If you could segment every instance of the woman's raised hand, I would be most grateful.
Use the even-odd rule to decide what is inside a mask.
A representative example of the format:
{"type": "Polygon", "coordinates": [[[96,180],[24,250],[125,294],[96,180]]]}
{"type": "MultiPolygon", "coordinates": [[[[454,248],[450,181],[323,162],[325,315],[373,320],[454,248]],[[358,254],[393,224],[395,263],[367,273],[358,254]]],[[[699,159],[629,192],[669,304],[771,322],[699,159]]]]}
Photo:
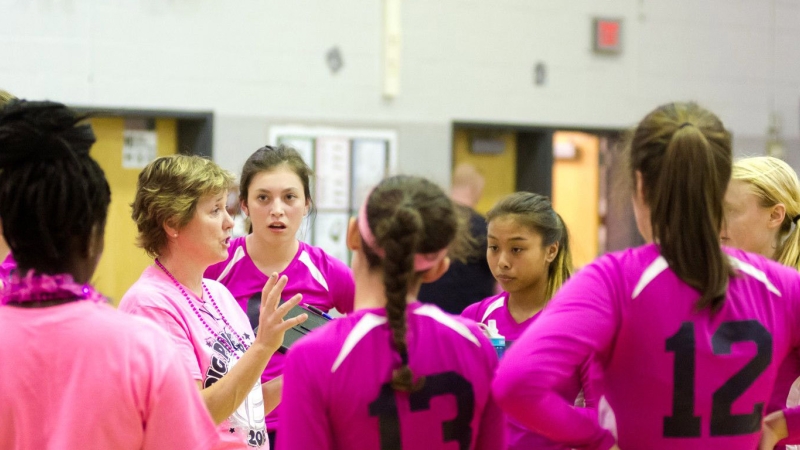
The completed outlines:
{"type": "Polygon", "coordinates": [[[279,349],[283,341],[285,331],[307,320],[307,314],[302,314],[287,320],[283,320],[288,311],[299,303],[302,298],[302,294],[297,294],[279,306],[283,289],[287,283],[288,279],[285,275],[278,277],[278,273],[273,273],[269,278],[262,291],[258,331],[253,345],[263,345],[265,349],[273,353],[279,349]]]}

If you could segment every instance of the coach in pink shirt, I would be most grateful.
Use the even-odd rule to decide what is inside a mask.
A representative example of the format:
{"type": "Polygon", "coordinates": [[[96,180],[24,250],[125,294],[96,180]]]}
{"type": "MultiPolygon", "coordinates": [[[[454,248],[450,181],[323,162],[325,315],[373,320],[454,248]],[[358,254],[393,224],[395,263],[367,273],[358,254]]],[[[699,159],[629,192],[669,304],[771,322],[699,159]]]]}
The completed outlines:
{"type": "Polygon", "coordinates": [[[225,209],[228,190],[233,177],[211,161],[195,156],[173,155],[154,160],[140,173],[132,214],[139,231],[139,244],[156,259],[122,298],[119,309],[153,320],[164,329],[178,348],[180,357],[197,385],[215,423],[225,448],[269,448],[264,421],[265,415],[280,401],[280,383],[261,383],[259,378],[269,360],[281,344],[285,330],[305,320],[305,315],[282,321],[286,311],[299,302],[299,294],[277,307],[286,278],[273,275],[262,289],[262,300],[259,306],[259,331],[256,336],[245,314],[225,287],[214,280],[203,279],[203,272],[211,264],[226,258],[233,221],[225,209]]]}

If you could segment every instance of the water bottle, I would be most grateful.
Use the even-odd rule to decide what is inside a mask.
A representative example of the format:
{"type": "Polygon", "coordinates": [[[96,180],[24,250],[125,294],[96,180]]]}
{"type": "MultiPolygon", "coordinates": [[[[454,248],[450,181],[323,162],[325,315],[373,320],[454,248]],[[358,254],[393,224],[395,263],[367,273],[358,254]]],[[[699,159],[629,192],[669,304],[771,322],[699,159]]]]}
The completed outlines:
{"type": "Polygon", "coordinates": [[[505,337],[499,333],[496,324],[496,320],[488,320],[488,328],[489,338],[497,354],[499,360],[502,357],[505,351],[506,344],[505,337]]]}

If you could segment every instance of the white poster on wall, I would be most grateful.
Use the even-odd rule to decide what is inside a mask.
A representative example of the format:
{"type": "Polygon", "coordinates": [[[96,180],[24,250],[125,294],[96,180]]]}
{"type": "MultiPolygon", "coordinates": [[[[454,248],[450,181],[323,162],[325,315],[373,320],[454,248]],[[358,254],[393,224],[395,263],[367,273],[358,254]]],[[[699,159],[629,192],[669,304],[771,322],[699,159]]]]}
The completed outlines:
{"type": "Polygon", "coordinates": [[[350,191],[350,140],[343,137],[321,137],[316,140],[316,186],[315,191],[317,207],[322,210],[345,210],[349,209],[350,191]]]}
{"type": "Polygon", "coordinates": [[[123,133],[122,167],[126,169],[141,169],[156,158],[157,154],[157,133],[153,130],[134,130],[126,129],[123,133]]]}
{"type": "Polygon", "coordinates": [[[327,253],[345,263],[349,265],[349,252],[346,243],[346,236],[349,219],[349,214],[345,212],[318,212],[314,222],[314,237],[315,245],[321,248],[327,253]]]}
{"type": "Polygon", "coordinates": [[[353,144],[352,161],[353,171],[351,194],[351,204],[356,213],[372,188],[378,184],[387,175],[388,161],[388,150],[386,140],[370,139],[354,139],[353,144]]]}

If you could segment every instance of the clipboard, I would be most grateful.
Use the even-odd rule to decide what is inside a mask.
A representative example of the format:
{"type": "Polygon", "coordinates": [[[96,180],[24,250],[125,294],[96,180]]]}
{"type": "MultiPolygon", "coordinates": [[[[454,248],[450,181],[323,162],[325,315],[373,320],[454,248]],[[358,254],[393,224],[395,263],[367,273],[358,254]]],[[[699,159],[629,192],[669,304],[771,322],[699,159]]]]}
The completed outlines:
{"type": "MultiPolygon", "coordinates": [[[[303,306],[297,305],[288,311],[283,320],[292,318],[306,313],[308,317],[306,321],[287,330],[284,335],[283,343],[278,350],[278,352],[285,354],[292,345],[300,339],[315,329],[325,325],[332,319],[329,316],[317,308],[310,305],[303,306]]],[[[257,328],[253,331],[257,334],[259,330],[257,328]]],[[[285,300],[281,300],[280,304],[284,304],[285,300]]]]}

